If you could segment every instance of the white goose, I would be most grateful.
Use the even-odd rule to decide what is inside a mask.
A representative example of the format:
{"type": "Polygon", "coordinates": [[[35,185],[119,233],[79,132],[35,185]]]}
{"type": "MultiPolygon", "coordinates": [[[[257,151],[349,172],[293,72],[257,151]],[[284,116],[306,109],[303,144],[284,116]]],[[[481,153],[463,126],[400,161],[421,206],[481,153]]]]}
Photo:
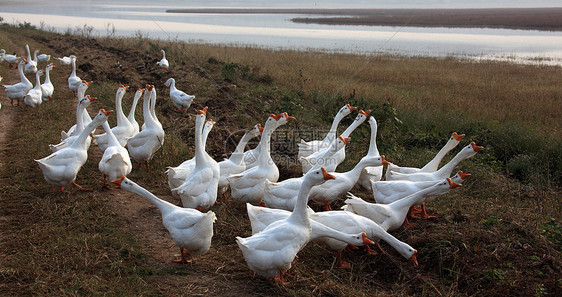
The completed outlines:
{"type": "MultiPolygon", "coordinates": [[[[250,269],[260,275],[267,278],[272,278],[276,281],[284,283],[284,273],[291,268],[292,262],[298,253],[311,239],[312,231],[311,222],[309,218],[306,205],[308,200],[308,193],[313,186],[318,185],[329,179],[334,177],[327,173],[324,168],[316,170],[312,170],[306,175],[299,192],[299,198],[292,213],[285,219],[274,222],[266,227],[264,230],[247,238],[236,237],[237,244],[241,250],[250,269]]],[[[350,237],[356,237],[357,241],[365,242],[366,235],[362,232],[361,234],[349,236],[350,237]]]]}
{"type": "MultiPolygon", "coordinates": [[[[383,173],[383,166],[376,166],[374,167],[367,167],[363,169],[358,180],[358,184],[367,190],[371,190],[371,182],[381,180],[383,173]]],[[[371,132],[370,141],[368,152],[366,156],[379,156],[380,154],[377,147],[376,140],[378,126],[375,118],[371,116],[369,119],[369,123],[371,128],[371,132]]],[[[387,162],[387,166],[391,164],[387,162]]]]}
{"type": "Polygon", "coordinates": [[[28,73],[34,73],[38,70],[37,67],[36,53],[35,52],[35,57],[36,58],[32,59],[30,51],[28,44],[25,45],[25,46],[27,54],[27,58],[24,70],[28,73]]]}
{"type": "Polygon", "coordinates": [[[43,84],[41,84],[42,95],[42,99],[43,101],[47,101],[51,99],[54,92],[54,86],[51,81],[50,78],[50,72],[54,67],[55,66],[51,63],[46,66],[45,71],[45,76],[46,76],[45,80],[43,84]]]}
{"type": "Polygon", "coordinates": [[[133,136],[137,134],[140,130],[140,127],[138,123],[135,118],[136,107],[137,107],[139,99],[141,98],[145,89],[138,88],[134,96],[132,105],[128,115],[127,118],[133,127],[133,136]]]}
{"type": "Polygon", "coordinates": [[[73,91],[73,92],[75,96],[78,89],[78,88],[82,82],[82,80],[76,74],[76,56],[72,55],[71,56],[72,71],[68,79],[68,85],[69,89],[73,91]]]}
{"type": "MultiPolygon", "coordinates": [[[[345,147],[337,151],[328,158],[320,160],[319,157],[324,154],[324,150],[328,149],[325,148],[314,153],[306,157],[299,158],[300,163],[301,162],[303,174],[305,173],[313,167],[319,162],[326,165],[322,166],[336,166],[330,171],[335,171],[336,167],[345,159],[345,147]]],[[[360,110],[354,121],[341,135],[343,138],[348,138],[353,131],[362,123],[366,120],[371,110],[366,111],[360,110]]]]}
{"type": "Polygon", "coordinates": [[[24,73],[24,69],[25,60],[19,61],[18,71],[20,78],[20,82],[12,85],[2,85],[5,89],[7,97],[11,99],[11,105],[16,106],[20,105],[20,100],[24,98],[28,91],[32,89],[33,85],[27,78],[24,73]],[[17,105],[14,105],[14,100],[17,100],[17,105]]]}
{"type": "MultiPolygon", "coordinates": [[[[193,158],[192,158],[183,162],[177,167],[167,167],[166,173],[168,177],[168,184],[170,189],[174,189],[179,187],[183,183],[187,177],[192,171],[195,166],[196,158],[194,154],[193,158]]],[[[210,132],[214,126],[215,122],[211,120],[207,120],[203,128],[202,135],[203,148],[205,149],[208,136],[210,132]]],[[[177,198],[180,196],[174,191],[172,191],[172,195],[177,198]]]]}
{"type": "Polygon", "coordinates": [[[237,174],[243,172],[246,168],[244,161],[244,149],[249,141],[254,138],[262,134],[263,129],[260,124],[256,124],[252,129],[246,132],[240,140],[234,151],[228,159],[225,158],[224,160],[218,163],[220,168],[220,177],[218,185],[218,194],[223,196],[226,199],[225,193],[229,186],[227,177],[233,174],[237,174]]]}
{"type": "Polygon", "coordinates": [[[189,95],[182,91],[176,88],[175,83],[175,79],[173,78],[169,78],[165,83],[166,86],[170,88],[170,97],[172,102],[177,109],[178,112],[185,111],[190,106],[192,102],[195,97],[194,95],[189,95]]]}
{"type": "Polygon", "coordinates": [[[60,64],[64,66],[72,65],[71,64],[72,59],[71,56],[65,56],[61,58],[60,57],[54,58],[58,60],[59,60],[60,64]]]}
{"type": "Polygon", "coordinates": [[[452,182],[450,178],[445,179],[447,180],[436,181],[434,185],[414,193],[404,198],[388,204],[369,203],[349,193],[348,198],[345,202],[347,204],[342,207],[345,211],[349,211],[368,218],[372,220],[379,225],[386,231],[391,231],[397,229],[403,224],[407,225],[407,213],[411,206],[421,204],[428,195],[441,195],[448,192],[452,189],[460,186],[460,184],[452,182]]]}
{"type": "Polygon", "coordinates": [[[143,102],[143,112],[145,128],[134,136],[128,139],[127,146],[130,155],[134,160],[138,162],[140,167],[144,162],[146,165],[149,171],[149,161],[152,159],[155,152],[162,147],[164,141],[165,133],[160,123],[152,115],[149,109],[149,103],[152,99],[156,100],[156,91],[153,85],[147,85],[143,102]]]}
{"type": "MultiPolygon", "coordinates": [[[[244,161],[246,165],[246,170],[250,169],[258,165],[259,155],[261,151],[261,147],[264,142],[260,141],[255,148],[244,152],[244,161]]],[[[295,118],[290,116],[285,112],[280,114],[280,118],[277,122],[276,126],[272,129],[274,130],[290,121],[291,120],[295,118]]]]}
{"type": "Polygon", "coordinates": [[[82,190],[87,190],[74,183],[78,172],[82,166],[87,160],[87,152],[86,141],[88,136],[94,129],[105,121],[111,112],[101,109],[91,123],[86,126],[76,141],[69,147],[53,153],[46,157],[39,160],[35,160],[38,164],[42,171],[45,179],[48,183],[60,187],[60,190],[63,191],[63,187],[71,184],[82,190]]]}
{"type": "MultiPolygon", "coordinates": [[[[365,232],[368,239],[381,239],[385,241],[398,251],[403,257],[409,260],[414,266],[418,265],[416,257],[417,251],[407,244],[397,239],[371,220],[365,217],[350,212],[342,211],[327,211],[316,213],[309,208],[308,210],[311,223],[312,231],[311,240],[327,245],[331,249],[337,252],[337,265],[344,268],[351,268],[350,264],[342,260],[342,252],[350,243],[338,240],[330,237],[322,236],[322,229],[326,227],[348,234],[353,234],[361,232],[365,232]]],[[[287,218],[291,213],[290,211],[279,209],[266,208],[247,204],[247,210],[250,220],[253,234],[260,232],[273,222],[287,218]]],[[[368,245],[365,245],[368,253],[376,253],[371,251],[368,245]]]]}
{"type": "Polygon", "coordinates": [[[337,135],[337,128],[342,119],[358,108],[353,107],[347,104],[341,108],[335,116],[333,120],[332,125],[329,131],[323,140],[314,140],[306,142],[301,139],[300,143],[298,143],[298,149],[299,149],[297,157],[306,157],[315,152],[319,150],[327,147],[336,139],[337,135]]]}
{"type": "MultiPolygon", "coordinates": [[[[70,146],[78,139],[80,134],[85,128],[86,124],[83,119],[83,113],[86,112],[86,108],[90,105],[92,101],[97,99],[88,95],[82,98],[77,105],[76,115],[76,119],[77,123],[73,135],[69,136],[64,139],[59,143],[55,145],[49,145],[50,149],[54,152],[58,151],[62,149],[70,146]]],[[[91,142],[91,137],[92,136],[88,135],[85,141],[86,149],[89,149],[91,142]]]]}
{"type": "Polygon", "coordinates": [[[343,173],[331,172],[337,179],[324,183],[323,185],[314,187],[310,192],[309,199],[324,205],[325,210],[332,210],[330,206],[335,200],[349,192],[357,182],[361,173],[365,167],[374,166],[380,166],[388,164],[384,155],[379,156],[366,156],[361,159],[352,170],[343,173]]]}
{"type": "Polygon", "coordinates": [[[386,180],[392,181],[393,180],[399,180],[422,181],[441,180],[445,178],[450,176],[456,165],[462,161],[476,155],[479,151],[483,150],[483,146],[478,146],[473,142],[465,147],[450,161],[445,165],[438,170],[434,172],[420,172],[408,174],[399,173],[391,171],[387,169],[386,176],[386,180]]]}
{"type": "MultiPolygon", "coordinates": [[[[257,166],[247,169],[241,173],[232,175],[227,178],[231,188],[231,196],[240,202],[256,204],[261,203],[264,195],[264,183],[266,179],[274,182],[278,180],[279,176],[279,171],[270,154],[270,143],[271,137],[275,129],[285,123],[281,122],[283,114],[275,115],[271,114],[266,122],[260,142],[260,150],[257,161],[257,166]]],[[[287,121],[293,118],[291,116],[287,121]]]]}
{"type": "MultiPolygon", "coordinates": [[[[278,182],[272,182],[268,180],[265,181],[264,196],[263,200],[266,206],[268,207],[287,210],[292,210],[296,202],[296,198],[304,178],[302,175],[301,177],[291,178],[278,182]]],[[[338,139],[330,144],[330,149],[326,150],[323,158],[327,157],[343,147],[350,142],[350,138],[344,138],[340,135],[338,139]]],[[[312,170],[324,167],[328,172],[327,166],[322,166],[325,164],[317,164],[312,170]]]]}
{"type": "Polygon", "coordinates": [[[123,177],[119,180],[114,182],[119,185],[122,189],[141,196],[148,200],[158,208],[161,214],[163,224],[171,235],[175,243],[180,249],[181,259],[172,261],[178,263],[188,263],[185,254],[187,253],[193,256],[204,254],[209,250],[213,233],[213,225],[216,219],[215,214],[211,211],[204,213],[194,209],[180,207],[170,203],[157,197],[148,191],[125,177],[123,177]]]}
{"type": "Polygon", "coordinates": [[[186,178],[184,182],[177,188],[171,190],[180,196],[184,207],[192,208],[196,208],[200,210],[209,208],[215,203],[217,196],[218,184],[220,177],[220,168],[217,162],[208,155],[203,146],[202,137],[202,127],[205,121],[207,108],[197,111],[195,130],[195,166],[191,173],[186,178]]]}
{"type": "MultiPolygon", "coordinates": [[[[129,87],[127,86],[120,85],[116,92],[115,99],[115,104],[117,120],[117,125],[111,129],[114,135],[124,148],[127,143],[127,139],[133,136],[134,132],[134,128],[123,112],[122,104],[122,100],[126,92],[129,87]]],[[[107,133],[99,134],[93,136],[97,144],[99,149],[103,152],[108,147],[109,143],[109,137],[107,133]]]]}
{"type": "MultiPolygon", "coordinates": [[[[377,203],[388,204],[408,196],[416,192],[431,186],[436,182],[434,181],[421,181],[415,182],[403,180],[398,180],[396,181],[383,181],[373,182],[372,186],[374,199],[377,203]]],[[[438,195],[428,196],[421,205],[421,209],[412,208],[410,211],[415,212],[421,211],[422,217],[425,218],[435,217],[427,214],[425,206],[425,202],[433,201],[438,195]]],[[[461,184],[471,175],[469,174],[465,174],[461,171],[458,171],[451,179],[453,182],[461,184]]],[[[413,218],[419,218],[410,213],[409,216],[413,218]]]]}
{"type": "Polygon", "coordinates": [[[44,75],[42,70],[38,70],[36,73],[36,83],[35,87],[28,91],[24,98],[24,102],[25,104],[34,108],[40,106],[42,102],[42,94],[40,76],[44,75]]]}
{"type": "Polygon", "coordinates": [[[389,170],[394,172],[410,174],[410,173],[423,172],[429,172],[429,173],[437,171],[441,161],[448,152],[453,149],[458,145],[465,135],[460,133],[460,135],[455,132],[454,131],[445,146],[436,154],[436,156],[422,168],[408,167],[401,167],[394,164],[389,164],[389,170]]]}
{"type": "Polygon", "coordinates": [[[52,55],[43,54],[41,54],[37,56],[38,63],[39,62],[48,62],[50,60],[51,56],[52,55]]]}
{"type": "Polygon", "coordinates": [[[16,64],[16,67],[18,63],[20,58],[18,57],[14,54],[6,54],[6,50],[2,49],[0,51],[0,59],[7,62],[9,64],[9,68],[12,69],[16,64]]]}
{"type": "Polygon", "coordinates": [[[157,61],[157,65],[163,68],[168,69],[169,67],[169,63],[167,59],[166,60],[165,51],[163,50],[161,50],[162,56],[163,56],[161,60],[158,63],[157,61]]]}
{"type": "MultiPolygon", "coordinates": [[[[90,81],[91,82],[82,81],[82,82],[78,88],[77,92],[77,96],[78,102],[85,96],[86,89],[94,82],[90,81]]],[[[74,124],[74,125],[70,127],[68,131],[61,131],[61,140],[63,140],[71,136],[75,135],[75,130],[78,124],[74,124]]],[[[91,116],[89,114],[86,109],[86,111],[82,114],[82,120],[84,124],[84,126],[91,122],[92,120],[91,116]]]]}
{"type": "Polygon", "coordinates": [[[132,164],[127,149],[123,147],[114,134],[107,121],[104,121],[102,125],[108,137],[108,143],[106,148],[98,165],[100,171],[104,175],[102,188],[108,188],[107,179],[109,176],[109,181],[117,180],[117,179],[130,173],[132,169],[132,164]]]}

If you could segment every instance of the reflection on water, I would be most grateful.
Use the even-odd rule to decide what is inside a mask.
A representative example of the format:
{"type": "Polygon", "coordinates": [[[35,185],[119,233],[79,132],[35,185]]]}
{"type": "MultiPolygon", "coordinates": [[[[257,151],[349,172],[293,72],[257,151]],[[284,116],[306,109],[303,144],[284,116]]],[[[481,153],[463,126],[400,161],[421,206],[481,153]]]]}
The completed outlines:
{"type": "Polygon", "coordinates": [[[289,20],[295,15],[269,14],[178,14],[165,13],[166,9],[171,7],[106,5],[72,6],[38,5],[40,6],[2,6],[4,22],[29,22],[37,27],[42,23],[61,32],[68,28],[72,29],[85,25],[92,26],[96,35],[105,36],[110,34],[108,27],[114,26],[116,35],[133,36],[140,31],[145,36],[153,38],[182,40],[191,42],[222,43],[237,45],[253,45],[277,49],[318,50],[362,54],[379,54],[383,53],[413,56],[450,56],[475,59],[509,60],[519,63],[527,63],[551,65],[562,65],[562,32],[552,32],[498,29],[422,28],[403,27],[333,26],[310,24],[296,24],[289,20]]]}

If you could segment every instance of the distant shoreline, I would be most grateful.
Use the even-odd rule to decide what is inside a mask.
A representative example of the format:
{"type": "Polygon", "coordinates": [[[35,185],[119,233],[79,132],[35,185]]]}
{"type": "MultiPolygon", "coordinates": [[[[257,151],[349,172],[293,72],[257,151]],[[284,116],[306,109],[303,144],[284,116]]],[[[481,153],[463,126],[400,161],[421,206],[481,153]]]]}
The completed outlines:
{"type": "Polygon", "coordinates": [[[533,30],[562,31],[562,6],[553,8],[496,8],[474,9],[276,9],[216,9],[212,8],[204,9],[168,9],[166,13],[202,13],[225,14],[293,14],[318,15],[322,17],[297,17],[290,20],[297,23],[308,23],[330,25],[394,26],[439,27],[483,28],[481,27],[533,30]]]}

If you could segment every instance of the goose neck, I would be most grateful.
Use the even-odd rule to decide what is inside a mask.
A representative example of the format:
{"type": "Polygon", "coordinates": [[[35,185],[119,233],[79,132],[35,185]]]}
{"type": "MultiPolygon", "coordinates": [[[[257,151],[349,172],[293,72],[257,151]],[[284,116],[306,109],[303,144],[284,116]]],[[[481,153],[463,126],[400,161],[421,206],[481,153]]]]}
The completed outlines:
{"type": "Polygon", "coordinates": [[[72,147],[76,149],[82,149],[86,150],[87,148],[87,141],[90,135],[94,130],[95,128],[101,124],[99,119],[95,118],[95,119],[91,121],[88,125],[85,126],[83,131],[79,134],[78,138],[75,140],[71,146],[72,147]]]}
{"type": "Polygon", "coordinates": [[[50,76],[50,71],[49,67],[47,67],[45,73],[45,82],[43,83],[47,84],[51,83],[50,76]]]}
{"type": "Polygon", "coordinates": [[[75,58],[71,58],[72,69],[71,76],[76,76],[76,65],[75,58]]]}
{"type": "Polygon", "coordinates": [[[298,194],[295,205],[291,214],[288,219],[295,222],[299,222],[301,224],[310,226],[310,222],[308,213],[307,208],[308,200],[308,196],[313,185],[308,179],[304,178],[300,188],[298,194]]]}
{"type": "Polygon", "coordinates": [[[136,122],[135,118],[135,114],[136,108],[138,104],[138,102],[141,96],[139,95],[135,95],[133,101],[132,105],[127,118],[131,123],[136,122]]]}
{"type": "Polygon", "coordinates": [[[370,142],[368,151],[368,155],[375,156],[379,155],[379,153],[376,142],[377,134],[377,125],[375,124],[371,124],[371,131],[370,142]]]}
{"type": "Polygon", "coordinates": [[[156,123],[152,117],[152,115],[150,109],[150,97],[149,91],[145,91],[144,97],[143,100],[143,115],[144,121],[146,125],[146,128],[153,127],[157,124],[156,123]]]}
{"type": "Polygon", "coordinates": [[[467,154],[462,150],[454,156],[450,161],[438,170],[437,169],[436,174],[439,176],[444,176],[449,177],[451,173],[458,164],[468,156],[464,155],[467,154]]]}
{"type": "Polygon", "coordinates": [[[127,187],[127,190],[143,197],[153,204],[159,209],[162,214],[163,215],[170,212],[172,210],[178,207],[166,201],[159,198],[147,190],[135,184],[131,187],[127,187]]]}
{"type": "Polygon", "coordinates": [[[105,131],[108,138],[108,145],[111,146],[120,146],[120,144],[110,127],[107,120],[102,123],[103,128],[105,131]]]}
{"type": "Polygon", "coordinates": [[[122,104],[122,100],[124,96],[125,92],[125,90],[121,88],[117,91],[117,92],[115,100],[116,111],[117,119],[117,125],[121,125],[125,123],[129,123],[123,111],[122,104]]]}
{"type": "Polygon", "coordinates": [[[428,193],[433,190],[433,186],[428,188],[421,190],[403,198],[389,204],[388,205],[391,209],[395,210],[402,209],[406,209],[413,205],[420,204],[424,202],[424,198],[427,194],[428,193]]]}
{"type": "Polygon", "coordinates": [[[349,135],[363,122],[361,121],[356,119],[341,135],[341,136],[345,138],[349,137],[349,135]]]}
{"type": "Polygon", "coordinates": [[[202,138],[202,132],[206,117],[204,114],[199,114],[196,119],[195,134],[195,150],[196,166],[204,163],[205,159],[205,153],[206,153],[204,145],[202,138]]]}
{"type": "Polygon", "coordinates": [[[75,132],[77,133],[81,133],[84,129],[83,115],[85,111],[86,106],[82,104],[79,103],[77,107],[76,116],[76,120],[77,120],[75,132]]]}
{"type": "Polygon", "coordinates": [[[324,144],[328,144],[332,142],[336,139],[337,129],[340,122],[343,118],[346,115],[342,115],[339,111],[336,116],[335,116],[329,131],[327,135],[325,137],[322,142],[324,144]]]}

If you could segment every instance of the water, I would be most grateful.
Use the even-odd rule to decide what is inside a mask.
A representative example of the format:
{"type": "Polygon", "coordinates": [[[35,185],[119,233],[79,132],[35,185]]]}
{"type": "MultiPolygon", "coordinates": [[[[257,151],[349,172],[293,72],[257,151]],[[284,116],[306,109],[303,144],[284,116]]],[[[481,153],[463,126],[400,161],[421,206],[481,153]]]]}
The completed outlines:
{"type": "Polygon", "coordinates": [[[157,5],[150,2],[132,2],[138,5],[120,4],[103,4],[98,1],[82,2],[53,1],[48,5],[40,5],[0,4],[1,15],[7,23],[28,22],[34,25],[53,28],[60,32],[85,25],[93,27],[95,36],[134,36],[140,34],[153,38],[217,44],[248,45],[277,49],[318,50],[369,55],[376,54],[394,54],[410,56],[423,56],[440,57],[449,56],[482,60],[506,60],[524,63],[551,65],[562,65],[562,32],[548,32],[528,30],[441,28],[391,27],[379,26],[334,26],[311,24],[299,24],[289,21],[295,17],[304,17],[308,15],[274,14],[188,14],[165,13],[166,9],[175,8],[174,4],[157,5]]]}

